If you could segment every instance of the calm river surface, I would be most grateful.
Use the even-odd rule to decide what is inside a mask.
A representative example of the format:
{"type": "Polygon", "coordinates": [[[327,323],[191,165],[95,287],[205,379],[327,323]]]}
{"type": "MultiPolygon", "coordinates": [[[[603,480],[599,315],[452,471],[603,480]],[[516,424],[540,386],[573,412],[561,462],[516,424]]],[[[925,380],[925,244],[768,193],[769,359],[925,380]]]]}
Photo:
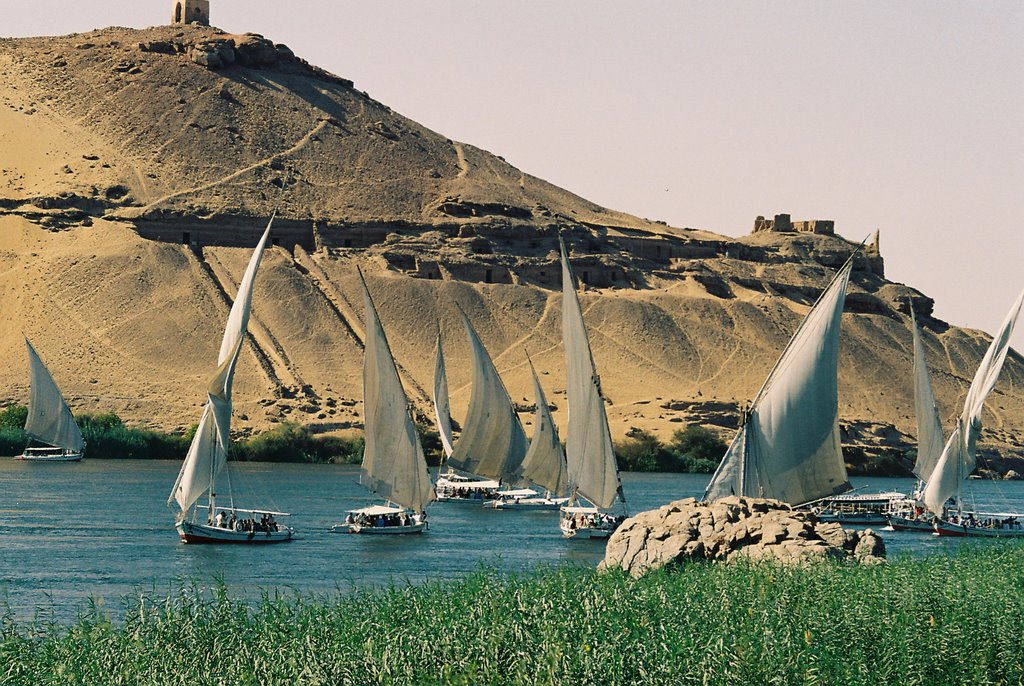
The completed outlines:
{"type": "MultiPolygon", "coordinates": [[[[429,508],[431,531],[423,536],[377,537],[332,534],[328,528],[342,520],[345,510],[374,503],[358,483],[358,467],[336,465],[232,464],[235,493],[262,494],[258,503],[239,495],[235,505],[268,507],[294,513],[290,520],[300,540],[269,546],[209,546],[180,544],[166,502],[181,463],[172,461],[86,460],[78,464],[35,464],[2,459],[0,465],[0,602],[8,605],[18,619],[29,619],[38,611],[62,621],[70,620],[92,598],[104,604],[117,616],[121,597],[140,590],[164,595],[185,581],[207,586],[222,577],[231,592],[240,595],[278,589],[328,593],[381,583],[448,579],[473,570],[482,564],[513,571],[544,563],[596,565],[604,553],[602,542],[565,540],[558,529],[556,513],[501,512],[464,504],[436,503],[429,508]]],[[[650,509],[679,498],[702,495],[707,475],[624,473],[622,477],[631,513],[650,509]]],[[[978,504],[1024,512],[1024,482],[972,482],[978,504]]],[[[956,550],[963,542],[925,534],[885,532],[889,554],[956,550]]],[[[912,479],[853,479],[855,486],[873,490],[910,490],[912,479]]]]}

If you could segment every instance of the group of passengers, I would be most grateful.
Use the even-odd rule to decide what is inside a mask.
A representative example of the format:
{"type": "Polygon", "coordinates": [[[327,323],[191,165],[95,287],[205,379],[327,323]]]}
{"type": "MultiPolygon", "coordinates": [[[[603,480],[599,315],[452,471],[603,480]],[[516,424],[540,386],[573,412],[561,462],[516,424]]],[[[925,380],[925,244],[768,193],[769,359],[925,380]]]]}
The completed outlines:
{"type": "Polygon", "coordinates": [[[383,528],[388,527],[404,527],[422,524],[426,521],[426,513],[416,513],[412,515],[405,511],[395,513],[372,515],[362,512],[350,512],[346,515],[345,524],[363,527],[383,528]]]}
{"type": "Polygon", "coordinates": [[[952,524],[958,524],[967,528],[978,528],[996,530],[1019,530],[1023,527],[1017,517],[1009,516],[1004,519],[996,517],[988,517],[980,519],[976,518],[973,512],[962,516],[955,514],[951,514],[948,521],[952,524]]]}
{"type": "Polygon", "coordinates": [[[480,501],[493,499],[497,497],[497,490],[493,488],[476,488],[461,486],[449,486],[447,490],[443,495],[449,499],[470,500],[480,500],[480,501]]]}
{"type": "Polygon", "coordinates": [[[626,519],[625,515],[619,515],[617,516],[605,513],[598,512],[596,513],[577,513],[567,518],[568,520],[568,526],[571,530],[588,528],[593,529],[613,531],[626,519]]]}
{"type": "Polygon", "coordinates": [[[225,510],[220,510],[211,522],[214,527],[240,532],[253,533],[269,533],[279,531],[279,526],[272,514],[262,513],[259,521],[252,517],[248,518],[237,518],[234,510],[229,513],[225,510]]]}

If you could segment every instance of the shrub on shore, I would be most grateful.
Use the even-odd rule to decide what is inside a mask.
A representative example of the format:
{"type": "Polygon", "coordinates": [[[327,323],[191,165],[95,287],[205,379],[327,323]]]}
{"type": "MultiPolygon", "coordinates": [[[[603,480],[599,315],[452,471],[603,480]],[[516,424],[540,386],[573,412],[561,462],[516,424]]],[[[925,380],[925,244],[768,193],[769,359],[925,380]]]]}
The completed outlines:
{"type": "Polygon", "coordinates": [[[626,439],[615,446],[619,468],[624,471],[650,472],[654,471],[700,473],[712,473],[726,452],[727,445],[711,431],[698,425],[691,425],[675,432],[669,444],[663,444],[652,433],[638,429],[629,432],[626,439]]]}
{"type": "Polygon", "coordinates": [[[635,580],[626,575],[568,567],[511,575],[485,571],[414,587],[400,585],[329,596],[266,593],[260,602],[233,599],[223,585],[208,593],[189,587],[169,598],[136,596],[115,619],[92,607],[73,625],[18,623],[8,617],[0,623],[0,682],[44,684],[99,683],[606,684],[1017,684],[1024,671],[1024,549],[1018,544],[966,548],[954,557],[902,558],[873,568],[830,561],[791,568],[768,563],[688,564],[635,580]]]}

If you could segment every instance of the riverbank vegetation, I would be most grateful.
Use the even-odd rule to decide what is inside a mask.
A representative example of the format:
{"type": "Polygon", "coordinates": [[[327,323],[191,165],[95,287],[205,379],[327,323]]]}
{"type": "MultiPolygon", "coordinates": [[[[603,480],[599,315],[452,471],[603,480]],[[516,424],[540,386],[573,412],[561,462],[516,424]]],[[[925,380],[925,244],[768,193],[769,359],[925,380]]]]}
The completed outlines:
{"type": "Polygon", "coordinates": [[[235,600],[224,585],[205,593],[192,586],[166,598],[136,596],[113,618],[93,607],[69,627],[43,621],[21,624],[7,617],[0,626],[0,683],[62,684],[66,683],[559,684],[739,684],[743,683],[906,684],[1017,684],[1024,671],[1024,546],[1008,544],[966,548],[956,556],[908,557],[871,567],[829,561],[791,569],[768,564],[690,564],[635,580],[621,574],[566,567],[513,576],[487,571],[413,587],[402,585],[328,596],[265,594],[261,602],[235,600]]]}
{"type": "MultiPolygon", "coordinates": [[[[728,447],[714,432],[698,425],[691,425],[675,432],[666,444],[649,432],[635,428],[615,445],[619,470],[635,472],[666,472],[713,473],[728,447]]],[[[360,464],[364,438],[359,434],[341,436],[314,434],[310,428],[299,424],[283,422],[264,432],[232,441],[228,459],[244,461],[360,464]]],[[[95,414],[84,414],[76,417],[87,444],[87,457],[103,459],[184,459],[196,427],[182,434],[128,427],[113,411],[95,414]]],[[[22,405],[10,405],[0,411],[0,456],[20,455],[28,440],[23,428],[28,410],[22,405]]],[[[852,475],[907,476],[909,471],[898,464],[864,458],[856,462],[852,475]]],[[[428,464],[438,466],[442,456],[442,448],[437,431],[420,425],[419,430],[428,464]]]]}

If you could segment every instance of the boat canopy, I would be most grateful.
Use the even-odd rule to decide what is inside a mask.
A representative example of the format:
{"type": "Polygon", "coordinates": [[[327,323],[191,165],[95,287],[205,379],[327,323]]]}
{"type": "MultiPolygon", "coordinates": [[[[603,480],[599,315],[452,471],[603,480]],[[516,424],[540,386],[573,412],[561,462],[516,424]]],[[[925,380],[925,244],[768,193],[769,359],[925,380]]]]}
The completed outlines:
{"type": "Polygon", "coordinates": [[[526,488],[527,489],[519,489],[499,491],[495,494],[502,497],[513,498],[519,497],[520,498],[536,496],[539,494],[535,490],[526,488]]]}
{"type": "Polygon", "coordinates": [[[563,513],[572,514],[595,514],[600,513],[599,508],[590,506],[563,506],[560,508],[563,513]]]}
{"type": "Polygon", "coordinates": [[[458,488],[465,489],[470,489],[491,490],[500,488],[501,484],[496,480],[476,480],[457,474],[453,474],[444,476],[450,484],[455,484],[458,488]]]}
{"type": "Polygon", "coordinates": [[[348,512],[352,514],[362,514],[371,516],[382,515],[388,515],[399,514],[410,510],[406,508],[396,505],[374,505],[358,509],[349,510],[348,512]]]}

